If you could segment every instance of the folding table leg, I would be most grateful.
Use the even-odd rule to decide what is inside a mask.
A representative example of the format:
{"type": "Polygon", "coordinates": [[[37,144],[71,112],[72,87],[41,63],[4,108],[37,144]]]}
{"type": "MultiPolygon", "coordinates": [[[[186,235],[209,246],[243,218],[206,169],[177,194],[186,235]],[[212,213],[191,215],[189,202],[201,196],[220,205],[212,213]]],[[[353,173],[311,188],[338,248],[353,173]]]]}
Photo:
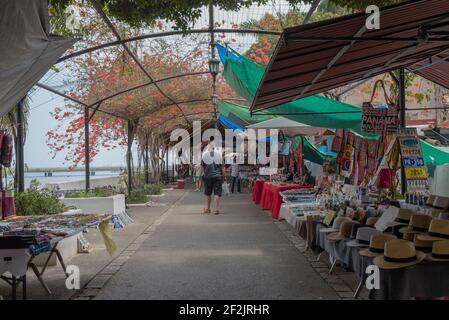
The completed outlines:
{"type": "Polygon", "coordinates": [[[332,274],[334,270],[334,269],[336,266],[338,262],[338,259],[334,259],[336,260],[333,262],[329,271],[329,274],[332,274]]]}
{"type": "Polygon", "coordinates": [[[23,300],[27,300],[27,281],[26,276],[25,274],[22,278],[22,298],[23,300]]]}
{"type": "Polygon", "coordinates": [[[361,277],[363,278],[361,279],[355,292],[353,297],[356,299],[357,299],[361,292],[363,288],[363,286],[365,282],[365,277],[361,277]]]}
{"type": "Polygon", "coordinates": [[[15,300],[17,299],[17,280],[16,276],[13,275],[12,278],[12,299],[15,300]]]}
{"type": "Polygon", "coordinates": [[[41,275],[41,274],[38,269],[34,263],[29,263],[29,265],[32,269],[39,281],[48,295],[51,295],[51,291],[50,290],[44,281],[41,275]]]}
{"type": "Polygon", "coordinates": [[[66,270],[66,266],[61,254],[58,249],[55,248],[54,251],[57,256],[58,259],[64,272],[67,278],[69,276],[66,270]]]}
{"type": "Polygon", "coordinates": [[[43,275],[49,263],[51,258],[55,252],[56,246],[49,252],[49,254],[46,260],[40,273],[40,275],[43,275]]]}
{"type": "Polygon", "coordinates": [[[316,262],[319,262],[322,255],[324,251],[320,253],[319,253],[317,257],[316,262]]]}

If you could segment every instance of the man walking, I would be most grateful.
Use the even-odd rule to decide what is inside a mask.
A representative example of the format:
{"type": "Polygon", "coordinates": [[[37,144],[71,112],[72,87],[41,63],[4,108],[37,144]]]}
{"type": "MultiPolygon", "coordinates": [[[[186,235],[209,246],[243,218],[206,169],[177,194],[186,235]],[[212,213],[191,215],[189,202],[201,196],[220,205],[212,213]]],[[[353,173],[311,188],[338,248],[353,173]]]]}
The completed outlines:
{"type": "Polygon", "coordinates": [[[222,165],[222,158],[220,152],[213,147],[209,147],[208,151],[203,155],[203,162],[202,160],[203,168],[204,194],[206,195],[207,205],[208,206],[204,209],[204,213],[211,213],[212,192],[214,195],[215,211],[213,212],[217,215],[219,212],[220,199],[222,195],[222,183],[225,178],[224,171],[224,165],[222,165]]]}
{"type": "Polygon", "coordinates": [[[239,194],[241,192],[240,175],[239,169],[239,165],[236,160],[236,158],[235,156],[234,161],[231,165],[231,193],[234,193],[234,187],[236,183],[237,185],[237,190],[239,194]]]}

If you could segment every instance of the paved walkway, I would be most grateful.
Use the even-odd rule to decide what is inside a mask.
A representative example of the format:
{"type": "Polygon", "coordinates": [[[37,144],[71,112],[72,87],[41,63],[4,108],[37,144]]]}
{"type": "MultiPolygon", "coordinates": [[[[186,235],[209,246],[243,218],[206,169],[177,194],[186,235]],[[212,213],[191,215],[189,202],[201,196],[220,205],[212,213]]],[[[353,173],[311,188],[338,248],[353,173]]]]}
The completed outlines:
{"type": "MultiPolygon", "coordinates": [[[[249,194],[233,195],[223,199],[222,215],[201,214],[204,200],[202,194],[187,190],[184,195],[169,209],[162,215],[126,250],[116,260],[117,271],[101,279],[93,279],[99,284],[90,286],[95,292],[96,299],[338,299],[337,294],[329,285],[310,265],[306,258],[287,238],[266,213],[251,203],[249,194]]],[[[94,295],[87,293],[85,297],[94,295]]]]}

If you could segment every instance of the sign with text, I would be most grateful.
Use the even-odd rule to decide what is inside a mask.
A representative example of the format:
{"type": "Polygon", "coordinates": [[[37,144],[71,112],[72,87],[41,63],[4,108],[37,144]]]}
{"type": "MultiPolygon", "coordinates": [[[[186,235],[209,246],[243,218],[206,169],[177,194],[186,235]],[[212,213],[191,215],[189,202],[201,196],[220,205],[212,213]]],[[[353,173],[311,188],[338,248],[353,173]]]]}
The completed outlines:
{"type": "Polygon", "coordinates": [[[364,103],[362,110],[362,132],[369,134],[375,134],[384,136],[388,134],[396,133],[398,129],[399,123],[398,111],[396,106],[392,105],[388,106],[388,108],[378,108],[374,107],[371,103],[364,103]]]}
{"type": "Polygon", "coordinates": [[[398,139],[401,151],[402,159],[402,163],[404,170],[407,183],[408,190],[411,191],[419,189],[425,189],[428,184],[427,180],[428,176],[427,168],[426,168],[420,145],[419,140],[416,136],[407,136],[399,136],[398,139]]]}

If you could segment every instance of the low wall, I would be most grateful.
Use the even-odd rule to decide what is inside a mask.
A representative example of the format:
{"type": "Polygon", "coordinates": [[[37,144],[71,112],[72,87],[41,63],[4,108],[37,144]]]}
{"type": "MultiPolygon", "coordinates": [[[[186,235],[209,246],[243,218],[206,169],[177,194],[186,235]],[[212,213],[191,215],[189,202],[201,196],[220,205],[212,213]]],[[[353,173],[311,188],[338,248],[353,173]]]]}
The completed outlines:
{"type": "MultiPolygon", "coordinates": [[[[53,189],[59,186],[59,190],[63,191],[80,190],[85,190],[85,180],[78,180],[76,181],[59,182],[49,183],[45,183],[45,187],[49,189],[53,189]]],[[[115,187],[119,187],[120,178],[121,177],[118,176],[114,177],[90,178],[90,187],[93,188],[107,187],[110,186],[115,187]]]]}
{"type": "Polygon", "coordinates": [[[115,214],[126,211],[125,198],[125,194],[121,194],[108,197],[79,198],[62,198],[61,201],[64,205],[81,209],[84,213],[89,214],[93,213],[102,214],[115,214]]]}

